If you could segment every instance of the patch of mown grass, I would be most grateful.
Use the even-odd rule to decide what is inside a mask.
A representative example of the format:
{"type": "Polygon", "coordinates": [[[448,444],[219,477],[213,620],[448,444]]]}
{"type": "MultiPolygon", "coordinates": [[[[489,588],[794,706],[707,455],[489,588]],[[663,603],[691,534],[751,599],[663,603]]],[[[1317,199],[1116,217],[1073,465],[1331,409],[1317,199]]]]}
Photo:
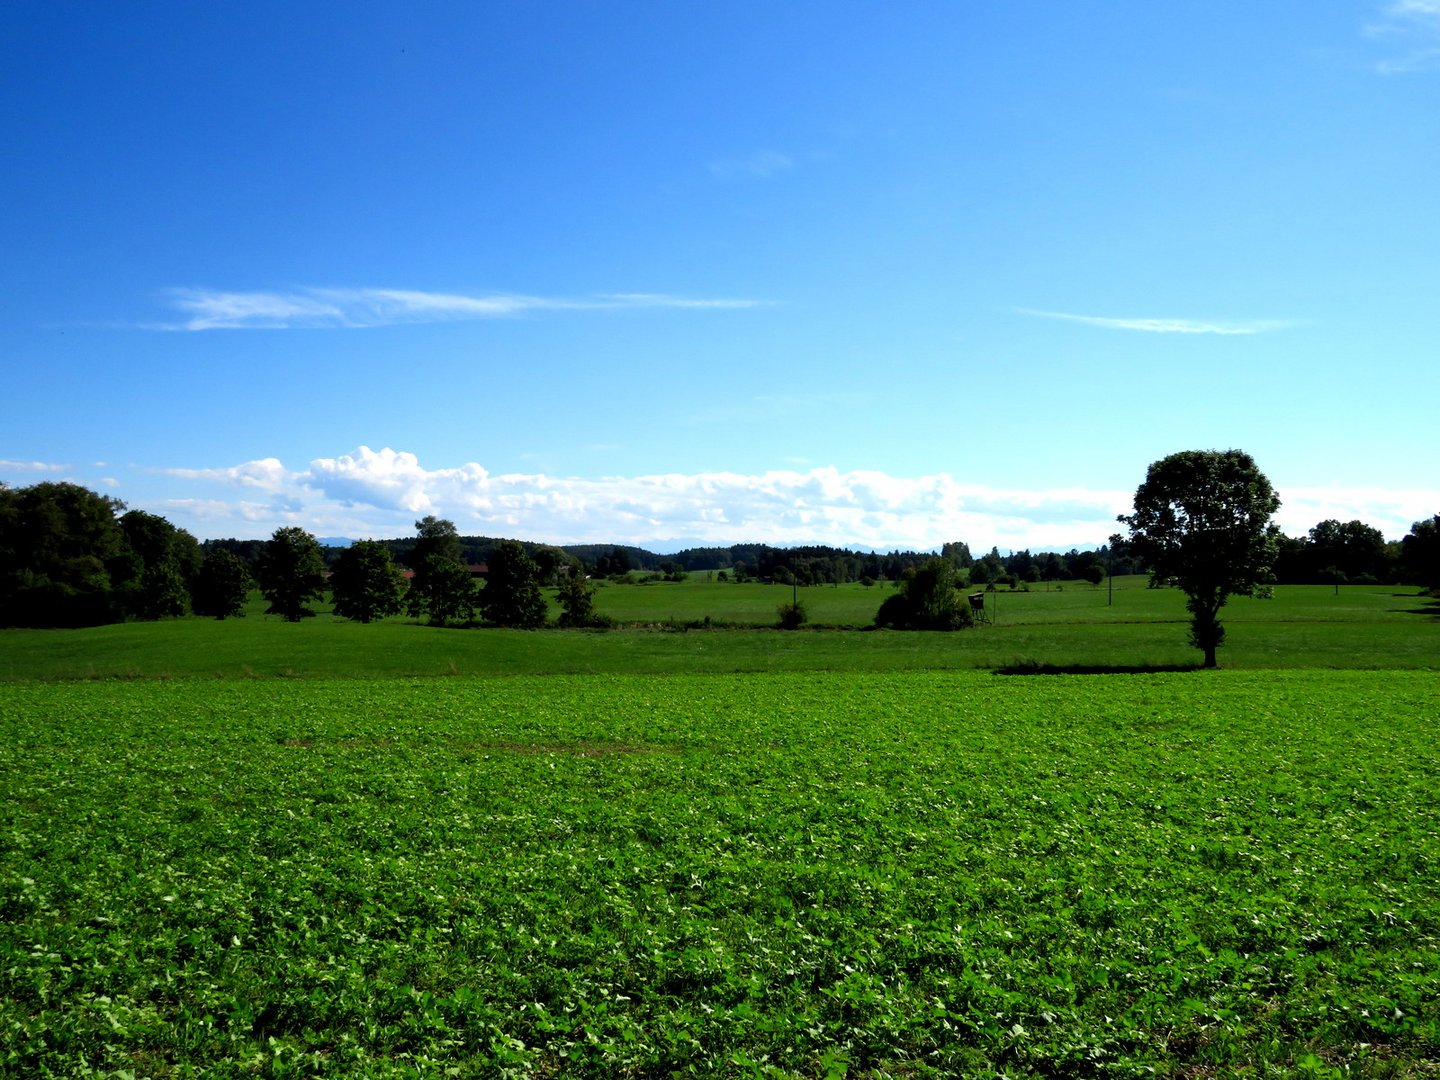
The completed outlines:
{"type": "Polygon", "coordinates": [[[698,675],[419,680],[81,682],[0,686],[0,1059],[9,1075],[761,1075],[1288,1075],[1325,1068],[1372,1076],[1417,1074],[1440,1055],[1440,770],[1434,723],[1440,677],[1430,672],[1223,672],[998,679],[979,673],[698,675]]]}

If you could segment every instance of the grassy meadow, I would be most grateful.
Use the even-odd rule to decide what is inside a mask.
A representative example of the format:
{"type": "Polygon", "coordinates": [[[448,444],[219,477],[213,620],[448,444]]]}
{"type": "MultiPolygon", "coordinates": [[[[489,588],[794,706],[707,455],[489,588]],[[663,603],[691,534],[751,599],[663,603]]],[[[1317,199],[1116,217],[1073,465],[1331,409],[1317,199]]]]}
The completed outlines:
{"type": "MultiPolygon", "coordinates": [[[[799,588],[811,624],[796,633],[775,632],[776,607],[792,598],[789,586],[723,583],[694,574],[688,582],[601,586],[595,605],[623,626],[614,632],[436,629],[399,616],[365,626],[334,617],[322,606],[317,617],[293,625],[266,615],[257,594],[245,618],[220,621],[190,618],[62,631],[0,630],[0,680],[163,677],[379,677],[452,675],[978,669],[1037,664],[1088,670],[1196,667],[1200,654],[1188,645],[1184,596],[1174,589],[1148,589],[1145,577],[1117,578],[1114,591],[1085,584],[986,594],[990,624],[960,633],[905,633],[866,630],[889,588],[856,584],[799,588]]],[[[1235,598],[1221,613],[1229,634],[1219,660],[1226,668],[1434,668],[1440,665],[1440,605],[1407,587],[1353,586],[1285,586],[1270,600],[1235,598]]]]}
{"type": "MultiPolygon", "coordinates": [[[[1428,599],[1394,588],[1277,588],[1274,599],[1232,601],[1220,671],[1195,671],[1180,595],[1133,580],[1106,587],[991,594],[993,624],[950,635],[767,627],[791,589],[703,580],[603,588],[598,606],[632,627],[605,632],[444,630],[395,619],[366,627],[335,619],[178,620],[71,631],[0,631],[0,1075],[21,1077],[840,1076],[1432,1076],[1440,1059],[1440,620],[1428,599]]],[[[859,585],[800,589],[814,623],[863,627],[886,593],[859,585]]]]}

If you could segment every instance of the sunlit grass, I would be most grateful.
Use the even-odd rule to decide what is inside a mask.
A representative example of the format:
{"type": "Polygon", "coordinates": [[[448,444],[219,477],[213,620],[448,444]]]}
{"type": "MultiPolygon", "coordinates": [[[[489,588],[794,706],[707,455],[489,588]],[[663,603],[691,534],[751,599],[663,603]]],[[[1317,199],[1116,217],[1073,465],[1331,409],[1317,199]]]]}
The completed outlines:
{"type": "Polygon", "coordinates": [[[1344,1067],[1350,1076],[1416,1076],[1440,1055],[1440,763],[1433,724],[1440,687],[1433,672],[1225,672],[1009,679],[978,672],[42,683],[0,685],[0,1013],[5,1073],[17,1076],[826,1075],[1290,1075],[1344,1067]]]}

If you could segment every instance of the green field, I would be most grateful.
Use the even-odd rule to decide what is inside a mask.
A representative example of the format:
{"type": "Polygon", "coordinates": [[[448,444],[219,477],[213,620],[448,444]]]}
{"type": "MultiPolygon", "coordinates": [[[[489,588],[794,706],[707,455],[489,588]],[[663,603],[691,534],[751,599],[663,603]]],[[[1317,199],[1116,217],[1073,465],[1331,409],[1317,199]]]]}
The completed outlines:
{"type": "MultiPolygon", "coordinates": [[[[508,674],[981,669],[1036,663],[1088,670],[1195,667],[1201,655],[1188,646],[1183,596],[1174,589],[1146,589],[1144,578],[1118,579],[1112,604],[1107,588],[1084,585],[987,595],[992,624],[954,634],[808,628],[794,633],[775,633],[776,607],[792,597],[789,587],[692,581],[599,589],[597,607],[632,628],[609,632],[434,629],[400,617],[364,626],[322,613],[297,625],[264,616],[257,597],[247,618],[219,621],[191,618],[63,631],[0,630],[0,680],[135,677],[375,677],[508,674]]],[[[1273,600],[1236,599],[1222,612],[1229,635],[1219,660],[1227,668],[1440,668],[1440,606],[1409,587],[1279,586],[1273,600]]],[[[813,624],[867,626],[888,589],[855,585],[799,589],[813,624]]]]}
{"type": "MultiPolygon", "coordinates": [[[[996,624],[949,635],[837,630],[674,630],[660,627],[766,621],[791,590],[701,582],[602,589],[604,609],[651,628],[582,633],[434,629],[406,622],[185,620],[70,631],[0,631],[0,1074],[17,1077],[592,1076],[1440,1076],[1440,618],[1412,589],[1278,589],[1274,599],[1233,603],[1221,672],[1158,670],[1194,665],[1178,594],[1141,588],[1000,594],[996,624]],[[1011,676],[992,669],[1047,670],[1046,665],[1144,673],[1011,676]]],[[[883,592],[858,586],[800,590],[816,621],[878,606],[883,592]]]]}

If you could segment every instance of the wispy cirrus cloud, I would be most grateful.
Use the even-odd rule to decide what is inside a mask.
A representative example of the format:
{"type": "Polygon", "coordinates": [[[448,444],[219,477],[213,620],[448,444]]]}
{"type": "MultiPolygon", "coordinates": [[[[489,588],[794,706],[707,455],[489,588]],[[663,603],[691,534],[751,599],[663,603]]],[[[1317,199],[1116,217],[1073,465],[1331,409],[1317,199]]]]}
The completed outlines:
{"type": "Polygon", "coordinates": [[[1375,69],[1383,74],[1402,74],[1440,66],[1440,0],[1393,0],[1382,7],[1380,20],[1365,26],[1365,35],[1385,43],[1392,50],[1391,54],[1375,63],[1375,69]]]}
{"type": "Polygon", "coordinates": [[[1015,308],[1018,313],[1030,316],[1074,322],[1105,328],[1150,333],[1173,334],[1248,335],[1263,333],[1285,328],[1290,324],[1285,320],[1233,321],[1215,321],[1178,318],[1122,317],[1098,316],[1025,308],[1015,308]]]}
{"type": "Polygon", "coordinates": [[[791,156],[774,150],[762,150],[747,156],[712,160],[706,163],[707,170],[715,177],[723,180],[746,179],[766,179],[795,168],[795,161],[791,156]]]}
{"type": "Polygon", "coordinates": [[[467,294],[381,288],[299,288],[287,291],[232,291],[198,288],[175,288],[165,293],[169,305],[181,314],[180,320],[148,324],[150,330],[197,331],[224,329],[357,328],[403,324],[502,318],[538,311],[594,311],[632,309],[738,309],[765,306],[766,301],[729,298],[695,298],[656,293],[606,293],[577,298],[544,297],[518,294],[467,294]]]}

